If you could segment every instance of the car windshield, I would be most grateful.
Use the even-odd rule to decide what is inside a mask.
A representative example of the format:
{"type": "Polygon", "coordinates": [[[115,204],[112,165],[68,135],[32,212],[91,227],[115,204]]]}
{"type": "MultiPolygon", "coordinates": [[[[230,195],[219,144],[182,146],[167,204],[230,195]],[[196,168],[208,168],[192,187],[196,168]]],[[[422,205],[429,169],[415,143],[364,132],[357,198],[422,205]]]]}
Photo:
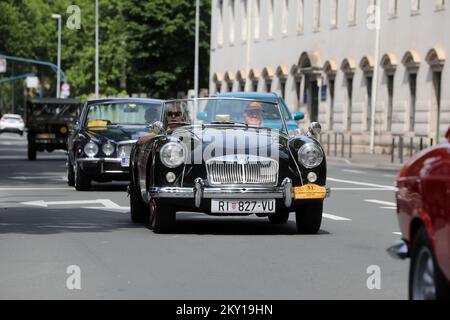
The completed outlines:
{"type": "Polygon", "coordinates": [[[89,127],[119,125],[146,125],[161,120],[162,105],[157,103],[126,102],[118,102],[116,103],[112,103],[92,104],[88,109],[86,121],[86,126],[89,127]]]}
{"type": "Polygon", "coordinates": [[[35,116],[77,116],[79,105],[75,104],[54,104],[48,103],[50,104],[43,103],[45,104],[35,104],[31,105],[32,114],[35,116]]]}
{"type": "Polygon", "coordinates": [[[15,120],[19,121],[23,119],[19,116],[4,116],[0,119],[5,120],[15,120]]]}
{"type": "Polygon", "coordinates": [[[265,128],[278,130],[286,132],[285,124],[282,118],[278,104],[266,101],[262,101],[249,99],[221,98],[206,98],[204,99],[166,101],[164,108],[164,121],[167,128],[172,129],[179,126],[195,124],[210,125],[219,125],[223,124],[232,125],[240,125],[248,127],[265,128]]]}

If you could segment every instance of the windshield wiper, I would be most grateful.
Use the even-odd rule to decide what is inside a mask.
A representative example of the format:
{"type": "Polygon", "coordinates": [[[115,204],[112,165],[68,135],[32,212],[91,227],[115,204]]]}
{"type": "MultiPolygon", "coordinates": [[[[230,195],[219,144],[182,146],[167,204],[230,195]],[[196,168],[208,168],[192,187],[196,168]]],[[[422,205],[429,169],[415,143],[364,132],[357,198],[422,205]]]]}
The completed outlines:
{"type": "Polygon", "coordinates": [[[242,122],[226,121],[213,121],[208,124],[217,125],[242,125],[247,127],[250,126],[246,123],[242,122]]]}

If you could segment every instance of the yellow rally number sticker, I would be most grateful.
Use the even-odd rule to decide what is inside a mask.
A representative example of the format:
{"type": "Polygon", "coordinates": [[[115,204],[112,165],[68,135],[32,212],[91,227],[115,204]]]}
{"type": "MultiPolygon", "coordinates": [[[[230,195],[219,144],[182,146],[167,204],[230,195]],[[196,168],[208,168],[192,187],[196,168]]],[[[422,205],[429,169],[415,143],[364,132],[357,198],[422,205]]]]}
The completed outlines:
{"type": "Polygon", "coordinates": [[[294,190],[295,200],[314,199],[323,199],[327,196],[327,191],[325,187],[320,186],[313,184],[309,184],[299,187],[295,187],[294,190]]]}

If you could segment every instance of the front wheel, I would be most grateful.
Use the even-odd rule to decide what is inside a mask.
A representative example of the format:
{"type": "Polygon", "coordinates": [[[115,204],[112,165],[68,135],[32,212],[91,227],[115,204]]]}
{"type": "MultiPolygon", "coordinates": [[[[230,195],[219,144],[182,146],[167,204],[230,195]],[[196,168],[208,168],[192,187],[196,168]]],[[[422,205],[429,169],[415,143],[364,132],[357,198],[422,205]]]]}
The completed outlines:
{"type": "Polygon", "coordinates": [[[296,222],[297,228],[300,233],[307,234],[317,234],[319,231],[321,226],[323,211],[323,201],[310,201],[312,202],[307,202],[297,207],[295,211],[296,213],[296,222]]]}
{"type": "Polygon", "coordinates": [[[150,224],[152,228],[154,233],[170,233],[174,229],[176,220],[176,207],[172,205],[163,204],[156,199],[151,199],[150,204],[150,224]]]}
{"type": "Polygon", "coordinates": [[[69,186],[73,187],[75,184],[75,175],[73,166],[70,161],[70,159],[68,159],[67,164],[67,181],[69,186]]]}
{"type": "Polygon", "coordinates": [[[130,205],[130,209],[131,219],[133,223],[148,223],[150,219],[150,215],[148,206],[141,198],[138,194],[136,190],[133,186],[133,185],[132,181],[129,188],[130,205]]]}
{"type": "Polygon", "coordinates": [[[411,258],[411,263],[409,277],[409,296],[410,300],[435,300],[450,299],[450,284],[443,274],[438,265],[432,249],[431,243],[428,236],[425,228],[421,227],[417,233],[414,240],[411,258]]]}
{"type": "Polygon", "coordinates": [[[89,191],[91,188],[91,179],[88,175],[84,173],[80,167],[76,163],[75,165],[74,171],[75,173],[75,189],[78,191],[89,191]]]}
{"type": "Polygon", "coordinates": [[[30,136],[28,139],[28,160],[34,161],[35,159],[36,161],[36,155],[37,153],[35,140],[34,136],[30,136]]]}

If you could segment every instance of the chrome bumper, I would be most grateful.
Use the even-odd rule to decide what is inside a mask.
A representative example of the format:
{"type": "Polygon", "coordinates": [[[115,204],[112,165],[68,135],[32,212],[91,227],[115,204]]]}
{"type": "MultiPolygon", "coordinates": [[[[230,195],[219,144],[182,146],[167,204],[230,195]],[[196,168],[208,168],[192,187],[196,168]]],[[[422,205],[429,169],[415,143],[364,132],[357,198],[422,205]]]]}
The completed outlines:
{"type": "Polygon", "coordinates": [[[388,254],[392,257],[396,259],[404,260],[405,259],[409,256],[408,247],[407,243],[403,240],[398,240],[392,244],[387,250],[388,254]]]}
{"type": "Polygon", "coordinates": [[[121,158],[82,158],[76,160],[78,164],[79,163],[99,164],[100,166],[100,171],[103,175],[103,173],[108,174],[123,174],[128,173],[129,167],[130,166],[120,167],[124,169],[122,170],[105,170],[104,168],[104,164],[112,163],[117,164],[121,164],[121,158]]]}
{"type": "Polygon", "coordinates": [[[197,209],[201,206],[202,199],[284,199],[284,203],[287,208],[291,207],[293,199],[293,189],[292,180],[288,178],[284,180],[281,187],[206,187],[202,179],[200,178],[196,178],[194,187],[173,187],[151,188],[148,193],[149,198],[193,198],[197,209]]]}

